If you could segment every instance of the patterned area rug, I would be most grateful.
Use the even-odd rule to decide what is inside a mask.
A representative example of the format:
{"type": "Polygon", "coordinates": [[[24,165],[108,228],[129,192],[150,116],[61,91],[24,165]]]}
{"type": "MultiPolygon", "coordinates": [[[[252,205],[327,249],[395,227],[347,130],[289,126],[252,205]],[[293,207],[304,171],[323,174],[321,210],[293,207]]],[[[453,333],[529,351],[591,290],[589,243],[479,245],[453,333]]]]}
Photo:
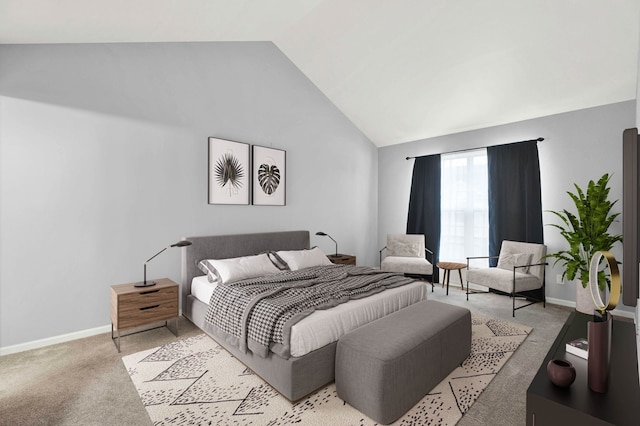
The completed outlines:
{"type": "MultiPolygon", "coordinates": [[[[209,337],[203,334],[123,357],[123,361],[154,424],[161,425],[288,425],[294,423],[309,425],[376,425],[373,421],[345,403],[337,397],[334,384],[329,385],[293,405],[209,337]]],[[[532,330],[528,327],[472,314],[472,353],[466,360],[393,425],[455,425],[470,407],[532,330]]]]}

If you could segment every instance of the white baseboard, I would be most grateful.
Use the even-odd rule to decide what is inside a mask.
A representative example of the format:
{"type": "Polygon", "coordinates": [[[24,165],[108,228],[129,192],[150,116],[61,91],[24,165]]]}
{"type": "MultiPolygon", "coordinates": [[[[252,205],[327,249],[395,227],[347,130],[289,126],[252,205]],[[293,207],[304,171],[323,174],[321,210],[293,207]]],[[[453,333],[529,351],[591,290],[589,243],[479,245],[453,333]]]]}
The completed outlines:
{"type": "MultiPolygon", "coordinates": [[[[111,332],[111,324],[94,328],[83,330],[66,334],[19,344],[5,347],[0,347],[0,356],[16,353],[39,348],[82,338],[89,337],[99,334],[111,332]]],[[[182,316],[182,309],[179,309],[179,316],[182,316]]]]}
{"type": "Polygon", "coordinates": [[[106,333],[111,331],[111,326],[108,325],[98,327],[52,337],[5,347],[0,347],[0,356],[16,353],[39,348],[55,344],[62,343],[73,340],[93,336],[99,334],[106,333]]]}
{"type": "Polygon", "coordinates": [[[546,297],[546,303],[553,304],[561,306],[575,308],[576,304],[575,302],[562,299],[558,299],[554,298],[546,297]]]}
{"type": "MultiPolygon", "coordinates": [[[[566,300],[547,297],[546,300],[547,303],[573,308],[575,308],[576,304],[575,302],[566,300]]],[[[627,318],[634,319],[634,313],[629,311],[619,310],[621,309],[616,309],[611,312],[616,316],[623,317],[627,318]]]]}

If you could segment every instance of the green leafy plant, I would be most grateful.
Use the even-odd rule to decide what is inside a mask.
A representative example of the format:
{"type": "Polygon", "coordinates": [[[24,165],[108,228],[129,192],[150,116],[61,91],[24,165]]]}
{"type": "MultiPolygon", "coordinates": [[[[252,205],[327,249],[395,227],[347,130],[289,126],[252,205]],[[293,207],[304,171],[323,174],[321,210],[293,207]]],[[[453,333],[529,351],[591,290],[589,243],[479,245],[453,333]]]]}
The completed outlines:
{"type": "MultiPolygon", "coordinates": [[[[558,262],[565,267],[562,278],[566,276],[569,280],[580,279],[583,287],[587,287],[589,280],[589,263],[594,253],[598,251],[610,251],[616,242],[622,242],[622,235],[609,235],[608,229],[621,213],[610,213],[617,200],[612,202],[608,200],[609,190],[608,184],[610,179],[609,174],[604,174],[596,184],[593,180],[589,181],[586,193],[575,183],[576,194],[566,191],[573,201],[577,211],[577,216],[565,209],[561,211],[549,211],[561,219],[565,225],[549,224],[560,230],[561,234],[569,244],[569,249],[549,254],[545,257],[555,258],[554,267],[558,262]]],[[[604,271],[600,271],[598,275],[598,288],[603,291],[609,283],[604,271]]]]}

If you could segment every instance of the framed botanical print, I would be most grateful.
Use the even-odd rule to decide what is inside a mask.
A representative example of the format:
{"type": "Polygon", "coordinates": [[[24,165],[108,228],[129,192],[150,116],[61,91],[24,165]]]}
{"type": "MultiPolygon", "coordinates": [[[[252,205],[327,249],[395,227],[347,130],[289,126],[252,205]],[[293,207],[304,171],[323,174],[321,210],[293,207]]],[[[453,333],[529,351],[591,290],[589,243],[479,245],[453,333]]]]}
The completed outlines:
{"type": "Polygon", "coordinates": [[[264,147],[255,145],[252,147],[253,153],[253,171],[252,175],[253,201],[253,205],[270,205],[283,206],[286,202],[286,151],[278,149],[264,147]]]}
{"type": "Polygon", "coordinates": [[[248,205],[250,198],[250,165],[249,144],[231,141],[210,137],[208,149],[209,172],[208,181],[208,204],[227,204],[248,205]]]}

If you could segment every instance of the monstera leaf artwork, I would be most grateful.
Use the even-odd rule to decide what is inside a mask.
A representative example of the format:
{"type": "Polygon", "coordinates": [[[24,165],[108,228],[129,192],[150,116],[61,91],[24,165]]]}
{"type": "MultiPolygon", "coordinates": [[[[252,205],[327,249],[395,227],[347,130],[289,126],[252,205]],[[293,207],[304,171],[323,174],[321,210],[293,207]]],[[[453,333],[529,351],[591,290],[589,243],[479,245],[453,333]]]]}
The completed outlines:
{"type": "Polygon", "coordinates": [[[225,140],[211,137],[209,140],[209,180],[208,184],[209,196],[209,204],[250,204],[250,146],[244,143],[225,140]]]}
{"type": "Polygon", "coordinates": [[[280,182],[280,172],[279,168],[275,165],[261,164],[258,170],[258,179],[260,186],[265,193],[269,195],[273,194],[276,190],[280,182]]]}
{"type": "Polygon", "coordinates": [[[278,149],[263,147],[253,145],[253,154],[252,178],[253,186],[253,205],[285,205],[286,173],[286,151],[278,149]]]}
{"type": "Polygon", "coordinates": [[[225,153],[217,162],[215,168],[215,173],[216,181],[221,188],[228,184],[228,188],[231,195],[232,188],[237,190],[241,188],[243,184],[242,179],[244,176],[244,170],[238,159],[232,153],[225,153]]]}

